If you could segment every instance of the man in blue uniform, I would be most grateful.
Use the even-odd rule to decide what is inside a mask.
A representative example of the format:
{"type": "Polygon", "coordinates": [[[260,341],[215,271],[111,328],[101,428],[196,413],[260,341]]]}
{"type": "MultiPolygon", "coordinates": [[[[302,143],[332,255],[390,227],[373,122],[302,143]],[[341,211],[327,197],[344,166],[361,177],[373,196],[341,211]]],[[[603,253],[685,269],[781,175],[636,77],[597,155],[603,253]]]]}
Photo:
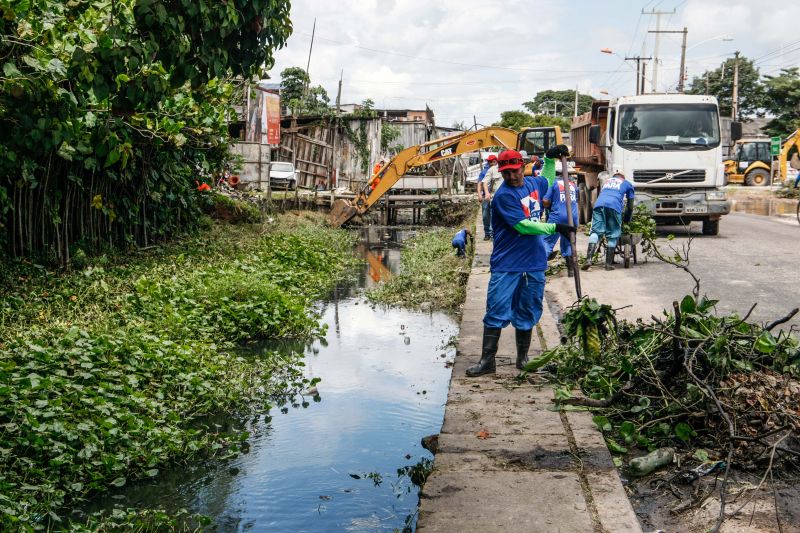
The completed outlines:
{"type": "MultiPolygon", "coordinates": [[[[544,207],[550,210],[548,222],[564,224],[568,223],[565,198],[565,188],[563,179],[558,179],[548,191],[544,198],[543,203],[544,207]]],[[[556,242],[560,240],[560,249],[562,257],[567,258],[572,257],[572,247],[569,239],[557,234],[545,236],[546,247],[549,259],[555,247],[556,242]]],[[[570,179],[570,196],[572,207],[573,224],[576,228],[578,224],[577,188],[574,182],[570,179]]],[[[569,277],[573,277],[572,263],[568,258],[566,262],[569,277]]]]}
{"type": "Polygon", "coordinates": [[[605,270],[613,270],[614,251],[621,233],[622,223],[630,221],[632,216],[635,196],[634,186],[626,180],[621,170],[615,169],[614,175],[603,183],[601,190],[593,209],[591,232],[587,253],[587,260],[582,269],[587,270],[591,266],[593,257],[596,251],[601,234],[606,236],[606,247],[605,270]],[[625,202],[625,212],[623,217],[623,202],[625,202]]]}
{"type": "Polygon", "coordinates": [[[491,203],[492,185],[491,180],[485,183],[484,180],[491,168],[497,164],[497,155],[490,154],[484,167],[478,177],[477,182],[477,188],[478,198],[482,205],[482,217],[484,229],[484,240],[492,240],[491,214],[490,201],[491,203]]]}
{"type": "Polygon", "coordinates": [[[452,246],[456,249],[456,255],[459,257],[466,257],[466,251],[467,239],[471,242],[473,241],[472,235],[468,229],[464,228],[456,233],[454,237],[451,242],[452,246]]]}
{"type": "Polygon", "coordinates": [[[521,369],[528,360],[527,356],[531,340],[531,330],[541,317],[545,277],[544,273],[547,267],[546,254],[543,237],[557,232],[566,235],[576,230],[566,225],[541,222],[542,200],[546,192],[543,182],[524,176],[523,159],[519,152],[507,149],[498,156],[503,183],[495,192],[492,202],[492,223],[494,234],[494,243],[490,263],[491,276],[488,287],[486,312],[483,319],[484,327],[481,360],[466,371],[466,376],[473,377],[496,372],[495,357],[502,328],[511,323],[515,329],[517,352],[516,367],[521,369]]]}

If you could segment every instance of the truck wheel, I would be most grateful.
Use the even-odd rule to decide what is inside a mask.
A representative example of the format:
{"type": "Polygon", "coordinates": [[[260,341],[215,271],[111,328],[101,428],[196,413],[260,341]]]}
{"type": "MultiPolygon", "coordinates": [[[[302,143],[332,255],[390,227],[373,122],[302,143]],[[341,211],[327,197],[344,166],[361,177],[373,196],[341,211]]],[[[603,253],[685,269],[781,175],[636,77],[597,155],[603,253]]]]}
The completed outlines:
{"type": "Polygon", "coordinates": [[[713,236],[719,234],[719,219],[715,220],[703,220],[702,225],[702,231],[703,235],[713,236]]]}
{"type": "Polygon", "coordinates": [[[745,177],[745,184],[748,186],[764,186],[769,185],[770,181],[769,173],[763,169],[754,169],[748,173],[745,177]]]}

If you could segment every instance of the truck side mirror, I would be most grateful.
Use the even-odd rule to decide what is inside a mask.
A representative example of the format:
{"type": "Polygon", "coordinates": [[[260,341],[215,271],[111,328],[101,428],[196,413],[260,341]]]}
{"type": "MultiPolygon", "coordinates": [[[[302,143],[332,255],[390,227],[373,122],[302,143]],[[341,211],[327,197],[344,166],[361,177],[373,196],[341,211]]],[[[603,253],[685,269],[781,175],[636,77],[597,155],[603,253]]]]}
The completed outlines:
{"type": "Polygon", "coordinates": [[[742,138],[743,134],[742,133],[742,123],[735,121],[731,123],[731,140],[735,142],[736,141],[742,138]]]}
{"type": "Polygon", "coordinates": [[[589,143],[597,145],[600,143],[600,125],[591,125],[589,131],[589,143]]]}

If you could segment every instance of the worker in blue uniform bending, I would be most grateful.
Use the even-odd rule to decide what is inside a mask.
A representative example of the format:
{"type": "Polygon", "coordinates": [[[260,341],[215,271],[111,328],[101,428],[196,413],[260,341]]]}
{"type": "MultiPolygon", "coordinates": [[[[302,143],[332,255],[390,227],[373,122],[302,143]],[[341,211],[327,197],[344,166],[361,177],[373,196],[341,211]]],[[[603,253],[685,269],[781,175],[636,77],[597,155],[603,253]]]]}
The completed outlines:
{"type": "Polygon", "coordinates": [[[483,320],[484,326],[481,357],[479,362],[467,369],[466,376],[473,377],[496,372],[495,358],[502,328],[510,324],[514,325],[516,338],[516,367],[520,369],[527,363],[532,329],[542,315],[542,304],[547,263],[543,236],[558,233],[568,235],[576,229],[566,225],[541,222],[542,201],[546,191],[543,182],[524,176],[523,159],[519,152],[507,149],[498,157],[503,183],[496,189],[492,202],[492,224],[494,235],[494,243],[490,261],[491,277],[488,285],[486,310],[483,320]]]}
{"type": "Polygon", "coordinates": [[[593,209],[592,221],[586,262],[582,269],[586,271],[590,267],[599,242],[600,236],[605,234],[606,240],[606,247],[605,270],[614,270],[613,263],[614,253],[622,228],[622,222],[630,222],[633,212],[635,191],[633,185],[627,181],[621,170],[615,168],[613,176],[604,182],[593,209]]]}
{"type": "MultiPolygon", "coordinates": [[[[552,187],[549,188],[544,198],[543,203],[544,207],[550,211],[548,222],[564,224],[568,224],[568,219],[565,198],[566,194],[563,178],[555,181],[552,187]]],[[[567,258],[572,257],[572,247],[569,239],[557,234],[549,235],[544,238],[549,260],[555,248],[556,242],[560,240],[560,249],[562,257],[567,258]]],[[[570,179],[570,194],[573,224],[577,228],[578,222],[577,188],[574,182],[570,179]]],[[[572,263],[569,259],[565,259],[569,277],[573,277],[572,263]]]]}
{"type": "Polygon", "coordinates": [[[471,233],[467,228],[463,228],[455,235],[451,242],[452,246],[456,249],[456,255],[459,257],[466,257],[466,248],[468,240],[471,244],[473,241],[473,237],[471,233]]]}

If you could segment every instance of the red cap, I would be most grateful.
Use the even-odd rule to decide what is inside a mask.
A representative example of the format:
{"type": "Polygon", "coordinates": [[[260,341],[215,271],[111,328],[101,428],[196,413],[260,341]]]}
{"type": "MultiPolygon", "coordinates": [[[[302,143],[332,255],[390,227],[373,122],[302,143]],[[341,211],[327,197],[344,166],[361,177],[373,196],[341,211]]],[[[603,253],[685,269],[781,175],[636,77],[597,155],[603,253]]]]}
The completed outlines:
{"type": "Polygon", "coordinates": [[[499,158],[499,171],[520,169],[522,167],[523,163],[522,155],[517,150],[507,150],[500,153],[499,158]]]}
{"type": "Polygon", "coordinates": [[[497,156],[495,154],[491,154],[487,157],[487,161],[495,161],[497,160],[497,156]]]}

